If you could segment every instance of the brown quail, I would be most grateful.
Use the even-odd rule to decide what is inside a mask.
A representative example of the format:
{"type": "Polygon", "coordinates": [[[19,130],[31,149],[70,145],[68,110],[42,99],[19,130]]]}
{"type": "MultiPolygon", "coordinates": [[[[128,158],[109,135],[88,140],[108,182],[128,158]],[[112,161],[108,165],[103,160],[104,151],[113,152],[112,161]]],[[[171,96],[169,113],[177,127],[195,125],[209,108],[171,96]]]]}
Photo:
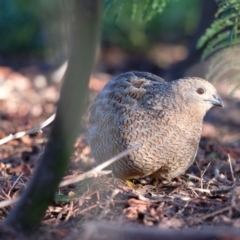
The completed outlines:
{"type": "Polygon", "coordinates": [[[154,179],[165,179],[170,180],[184,173],[193,162],[196,155],[201,134],[203,118],[208,110],[214,105],[223,107],[223,102],[213,85],[205,80],[194,77],[184,78],[167,83],[159,77],[149,73],[143,72],[127,72],[116,77],[111,80],[98,95],[91,108],[91,113],[89,121],[89,141],[92,153],[97,163],[101,163],[133,145],[140,144],[140,148],[129,154],[112,165],[113,174],[117,177],[125,180],[138,178],[148,176],[154,179]]]}

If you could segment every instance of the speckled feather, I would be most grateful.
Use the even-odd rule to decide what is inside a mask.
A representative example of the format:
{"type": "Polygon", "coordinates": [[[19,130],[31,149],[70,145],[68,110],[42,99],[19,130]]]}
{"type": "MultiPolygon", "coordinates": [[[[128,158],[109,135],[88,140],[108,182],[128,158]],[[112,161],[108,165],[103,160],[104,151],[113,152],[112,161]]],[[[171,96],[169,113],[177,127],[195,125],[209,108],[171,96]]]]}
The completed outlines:
{"type": "Polygon", "coordinates": [[[89,142],[93,156],[98,163],[104,162],[129,147],[140,142],[141,147],[127,156],[112,164],[112,169],[115,176],[122,179],[129,179],[149,176],[158,179],[171,179],[180,175],[192,164],[195,158],[201,134],[204,114],[213,106],[207,102],[202,100],[196,92],[197,87],[202,87],[213,94],[217,93],[215,89],[209,82],[199,78],[187,78],[181,79],[168,83],[153,74],[141,72],[127,72],[116,77],[111,80],[98,95],[90,110],[91,112],[89,123],[89,142]]]}

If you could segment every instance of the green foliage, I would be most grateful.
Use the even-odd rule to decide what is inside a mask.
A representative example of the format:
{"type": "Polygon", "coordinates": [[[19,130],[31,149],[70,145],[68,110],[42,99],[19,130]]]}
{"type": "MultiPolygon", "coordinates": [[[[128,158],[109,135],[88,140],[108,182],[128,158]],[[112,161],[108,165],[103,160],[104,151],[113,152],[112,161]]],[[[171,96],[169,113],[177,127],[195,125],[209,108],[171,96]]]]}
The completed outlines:
{"type": "Polygon", "coordinates": [[[0,1],[0,33],[1,39],[0,50],[1,54],[18,54],[28,53],[28,47],[30,44],[33,48],[34,52],[38,52],[42,50],[43,44],[42,40],[43,36],[41,29],[40,24],[37,18],[31,10],[20,1],[9,0],[7,1],[0,1]]]}
{"type": "MultiPolygon", "coordinates": [[[[179,0],[168,0],[167,4],[162,13],[153,15],[150,14],[152,5],[149,5],[148,10],[144,11],[146,8],[146,3],[153,3],[153,1],[137,1],[137,5],[134,9],[134,0],[125,0],[123,4],[121,14],[119,15],[120,9],[119,11],[120,5],[117,4],[120,0],[108,0],[105,5],[105,14],[103,19],[102,40],[104,46],[116,46],[130,52],[146,53],[152,46],[158,42],[183,42],[187,37],[191,36],[197,25],[200,17],[201,12],[199,10],[201,4],[199,1],[179,0]],[[152,20],[144,20],[144,17],[148,18],[152,20]]],[[[158,2],[164,2],[159,0],[158,0],[158,2]]]]}
{"type": "Polygon", "coordinates": [[[132,19],[137,19],[141,21],[148,21],[152,19],[157,13],[162,13],[167,4],[170,0],[146,0],[142,1],[134,0],[104,0],[105,4],[105,14],[110,10],[116,9],[115,15],[117,20],[120,18],[122,13],[127,5],[130,4],[132,5],[131,10],[132,8],[131,15],[132,19]]]}
{"type": "MultiPolygon", "coordinates": [[[[23,64],[22,59],[26,60],[26,64],[34,60],[46,61],[54,63],[59,62],[68,55],[69,27],[69,23],[73,17],[70,15],[73,0],[37,0],[33,1],[21,0],[0,0],[0,33],[1,39],[0,52],[2,60],[8,57],[11,65],[11,59],[16,59],[16,66],[23,64]]],[[[162,41],[166,42],[180,40],[184,39],[192,34],[199,19],[200,12],[199,9],[199,1],[179,0],[104,0],[105,6],[102,28],[102,39],[103,43],[109,46],[117,46],[131,52],[137,51],[143,53],[148,50],[154,43],[162,41]]]]}
{"type": "Polygon", "coordinates": [[[215,21],[211,25],[206,31],[204,35],[198,40],[197,48],[204,48],[204,51],[201,59],[205,59],[213,53],[218,50],[235,44],[240,42],[239,33],[240,35],[240,28],[239,30],[240,24],[240,0],[215,0],[219,7],[217,12],[215,16],[215,21]]]}
{"type": "Polygon", "coordinates": [[[70,19],[70,13],[72,5],[72,1],[62,0],[37,0],[33,1],[21,0],[0,0],[0,37],[1,41],[0,48],[1,57],[8,58],[19,59],[18,64],[22,62],[22,59],[26,60],[28,58],[32,60],[35,59],[44,59],[58,57],[62,57],[58,55],[66,55],[67,50],[68,28],[70,19]]]}
{"type": "Polygon", "coordinates": [[[230,87],[229,95],[233,97],[235,93],[240,90],[240,85],[239,81],[240,77],[240,62],[239,57],[240,51],[238,45],[240,42],[240,0],[215,0],[218,5],[218,9],[214,21],[211,25],[206,31],[204,35],[199,39],[197,46],[199,48],[203,48],[202,60],[204,60],[214,53],[213,57],[211,57],[208,66],[208,71],[205,77],[213,82],[221,80],[225,80],[230,87]]]}

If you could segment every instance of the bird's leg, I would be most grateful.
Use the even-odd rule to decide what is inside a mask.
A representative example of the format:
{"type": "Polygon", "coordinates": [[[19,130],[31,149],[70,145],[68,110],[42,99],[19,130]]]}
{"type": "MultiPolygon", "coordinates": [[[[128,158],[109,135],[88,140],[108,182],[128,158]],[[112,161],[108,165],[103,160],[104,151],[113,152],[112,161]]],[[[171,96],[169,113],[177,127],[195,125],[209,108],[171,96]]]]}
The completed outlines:
{"type": "Polygon", "coordinates": [[[126,181],[125,179],[125,183],[130,187],[133,188],[137,188],[142,186],[142,185],[140,182],[139,184],[137,180],[137,183],[135,179],[127,179],[126,181]]]}
{"type": "Polygon", "coordinates": [[[128,186],[132,188],[136,187],[136,186],[133,182],[132,180],[128,179],[126,180],[125,181],[125,182],[128,186]]]}

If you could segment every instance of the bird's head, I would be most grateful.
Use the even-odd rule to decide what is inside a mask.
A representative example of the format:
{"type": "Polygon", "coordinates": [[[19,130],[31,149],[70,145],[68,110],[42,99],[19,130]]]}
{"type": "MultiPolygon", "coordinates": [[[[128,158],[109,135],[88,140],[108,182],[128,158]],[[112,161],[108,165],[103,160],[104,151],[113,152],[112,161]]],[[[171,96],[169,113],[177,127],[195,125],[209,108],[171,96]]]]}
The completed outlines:
{"type": "Polygon", "coordinates": [[[189,78],[184,78],[171,82],[173,88],[176,93],[176,95],[180,98],[175,100],[183,101],[186,107],[190,106],[196,108],[196,110],[200,109],[204,115],[208,110],[214,106],[218,106],[223,107],[224,105],[222,100],[215,88],[211,83],[205,80],[200,78],[192,77],[193,78],[187,77],[189,78]]]}

